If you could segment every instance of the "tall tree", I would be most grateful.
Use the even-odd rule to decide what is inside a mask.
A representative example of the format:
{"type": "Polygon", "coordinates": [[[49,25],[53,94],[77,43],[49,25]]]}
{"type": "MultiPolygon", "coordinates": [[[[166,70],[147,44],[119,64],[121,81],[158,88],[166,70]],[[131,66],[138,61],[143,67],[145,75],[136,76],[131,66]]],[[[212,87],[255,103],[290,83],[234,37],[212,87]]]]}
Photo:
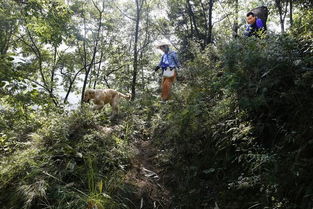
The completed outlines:
{"type": "Polygon", "coordinates": [[[288,12],[288,5],[289,1],[281,0],[275,0],[275,5],[278,11],[280,23],[281,28],[281,32],[284,33],[285,31],[285,22],[286,16],[288,12]]]}
{"type": "Polygon", "coordinates": [[[235,0],[235,13],[234,17],[235,15],[234,19],[235,17],[233,28],[233,37],[238,37],[239,21],[239,0],[235,0]]]}
{"type": "Polygon", "coordinates": [[[131,87],[132,95],[132,100],[134,100],[136,95],[136,88],[138,69],[138,48],[139,32],[139,27],[141,19],[143,7],[145,0],[135,0],[136,6],[135,26],[134,40],[133,59],[133,64],[132,83],[132,89],[131,87]]]}
{"type": "Polygon", "coordinates": [[[34,77],[26,77],[30,82],[42,88],[49,96],[55,105],[58,105],[58,99],[54,92],[56,85],[56,71],[58,67],[59,59],[60,46],[67,35],[67,28],[71,15],[69,8],[60,1],[57,2],[37,0],[36,1],[22,2],[19,11],[21,11],[20,18],[20,27],[22,30],[16,36],[16,43],[26,52],[30,55],[35,57],[32,62],[33,67],[39,71],[34,77]]]}
{"type": "Polygon", "coordinates": [[[200,45],[203,50],[208,45],[213,43],[213,18],[214,0],[197,0],[193,1],[187,0],[172,0],[168,1],[169,9],[170,9],[169,16],[171,23],[174,27],[177,35],[183,42],[183,57],[190,57],[188,50],[191,41],[195,41],[200,45]]]}
{"type": "MultiPolygon", "coordinates": [[[[130,1],[120,5],[116,5],[116,7],[124,18],[128,26],[124,27],[125,33],[124,38],[127,42],[125,43],[126,47],[123,53],[129,54],[132,58],[125,61],[123,77],[127,76],[131,77],[130,88],[132,96],[132,100],[136,99],[138,87],[144,86],[147,66],[151,60],[149,57],[149,49],[151,49],[151,44],[153,41],[152,37],[156,32],[152,30],[154,30],[154,26],[152,22],[151,12],[155,6],[155,1],[141,0],[137,0],[130,2],[130,1]]],[[[127,84],[123,85],[127,87],[127,84]]]]}
{"type": "Polygon", "coordinates": [[[16,76],[12,68],[13,65],[12,60],[8,51],[10,47],[13,43],[14,41],[14,37],[18,31],[18,16],[17,12],[15,12],[17,9],[17,5],[7,0],[5,0],[0,2],[0,58],[0,96],[4,93],[2,88],[5,84],[5,82],[8,82],[16,76]]]}
{"type": "Polygon", "coordinates": [[[84,15],[84,33],[83,50],[83,54],[84,66],[85,74],[84,78],[83,83],[81,98],[81,104],[83,101],[83,97],[86,87],[87,86],[90,73],[95,63],[96,56],[100,39],[102,28],[103,15],[105,7],[104,1],[102,1],[102,6],[100,7],[92,0],[92,2],[97,11],[98,15],[97,20],[98,18],[97,28],[93,35],[95,37],[91,53],[91,58],[88,64],[87,55],[87,51],[86,47],[87,41],[87,30],[86,19],[86,15],[84,15]]]}
{"type": "Polygon", "coordinates": [[[290,9],[289,13],[290,17],[290,26],[294,25],[293,24],[293,0],[290,0],[289,5],[290,5],[290,9]]]}

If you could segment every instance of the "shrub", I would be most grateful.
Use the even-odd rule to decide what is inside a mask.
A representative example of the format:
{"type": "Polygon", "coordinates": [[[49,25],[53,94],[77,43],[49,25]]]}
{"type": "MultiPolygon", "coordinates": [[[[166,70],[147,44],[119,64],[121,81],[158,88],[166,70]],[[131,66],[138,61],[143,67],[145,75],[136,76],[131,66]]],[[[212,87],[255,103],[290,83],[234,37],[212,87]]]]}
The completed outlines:
{"type": "Polygon", "coordinates": [[[169,180],[176,193],[176,203],[183,208],[202,208],[213,207],[217,201],[222,208],[312,208],[312,180],[309,176],[312,171],[312,151],[310,147],[312,132],[311,123],[313,112],[312,87],[312,72],[306,70],[309,64],[298,47],[298,41],[287,35],[283,36],[272,36],[265,39],[237,39],[228,43],[210,47],[205,51],[193,50],[195,57],[188,65],[189,77],[188,87],[180,90],[180,103],[173,103],[160,117],[164,120],[161,124],[155,123],[154,135],[158,139],[157,143],[171,154],[168,160],[164,162],[174,174],[169,180]]]}

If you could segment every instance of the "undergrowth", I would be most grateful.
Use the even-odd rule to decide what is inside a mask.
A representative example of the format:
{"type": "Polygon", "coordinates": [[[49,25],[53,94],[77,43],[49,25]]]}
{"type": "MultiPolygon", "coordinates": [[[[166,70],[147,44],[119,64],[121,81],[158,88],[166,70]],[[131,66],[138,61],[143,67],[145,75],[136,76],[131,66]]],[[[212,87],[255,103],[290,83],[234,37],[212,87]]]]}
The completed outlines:
{"type": "Polygon", "coordinates": [[[129,158],[131,154],[131,150],[127,147],[128,141],[124,139],[124,125],[107,128],[110,124],[106,114],[96,114],[86,109],[82,109],[69,113],[52,113],[47,116],[34,118],[33,122],[41,125],[29,132],[24,142],[28,145],[11,151],[7,156],[3,156],[1,161],[0,194],[0,200],[2,208],[111,208],[128,208],[129,201],[126,197],[122,197],[118,194],[125,192],[125,186],[123,180],[127,169],[129,165],[129,158]],[[103,131],[108,129],[110,133],[103,131]]]}
{"type": "Polygon", "coordinates": [[[187,85],[181,84],[178,93],[180,101],[169,103],[164,112],[154,117],[154,143],[161,149],[165,150],[163,164],[169,174],[167,181],[175,196],[175,204],[180,208],[213,208],[217,205],[221,208],[294,208],[312,208],[313,204],[312,157],[312,135],[313,101],[311,96],[313,92],[312,86],[313,78],[312,68],[313,64],[308,58],[309,54],[304,53],[298,41],[286,36],[273,36],[266,39],[238,39],[219,46],[209,46],[205,53],[194,47],[195,58],[187,64],[187,85]]]}
{"type": "Polygon", "coordinates": [[[133,102],[122,102],[122,111],[116,120],[110,120],[106,112],[96,113],[84,108],[70,112],[58,110],[45,113],[33,111],[28,112],[27,117],[20,120],[12,120],[24,114],[25,110],[5,110],[1,116],[0,125],[3,129],[0,136],[1,149],[0,180],[0,204],[4,209],[27,208],[104,208],[139,208],[141,199],[137,194],[136,185],[131,184],[125,177],[131,166],[130,160],[133,156],[133,144],[140,140],[151,140],[158,152],[154,160],[160,170],[164,184],[174,196],[172,208],[188,209],[213,208],[217,205],[221,208],[238,209],[278,208],[295,209],[309,209],[313,207],[312,154],[312,127],[313,109],[312,88],[313,76],[311,55],[305,51],[305,46],[301,42],[286,36],[272,36],[265,39],[238,39],[231,41],[225,41],[223,45],[211,46],[204,51],[195,46],[190,49],[195,56],[178,74],[178,82],[174,85],[172,100],[162,103],[156,95],[157,90],[146,90],[133,102]]]}

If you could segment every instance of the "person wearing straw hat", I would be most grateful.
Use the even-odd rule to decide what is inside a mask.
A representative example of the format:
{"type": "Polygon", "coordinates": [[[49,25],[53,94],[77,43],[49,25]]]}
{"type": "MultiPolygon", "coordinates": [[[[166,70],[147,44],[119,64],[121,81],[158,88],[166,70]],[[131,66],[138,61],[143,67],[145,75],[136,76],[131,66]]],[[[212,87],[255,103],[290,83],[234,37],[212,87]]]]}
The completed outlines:
{"type": "Polygon", "coordinates": [[[161,98],[164,102],[170,98],[170,93],[172,85],[175,80],[177,75],[177,71],[180,66],[180,63],[176,52],[170,50],[169,45],[170,47],[170,44],[166,42],[161,42],[161,43],[157,45],[157,48],[163,51],[164,53],[161,58],[159,65],[154,68],[155,72],[159,70],[160,69],[162,69],[162,79],[161,87],[162,89],[161,98]]]}

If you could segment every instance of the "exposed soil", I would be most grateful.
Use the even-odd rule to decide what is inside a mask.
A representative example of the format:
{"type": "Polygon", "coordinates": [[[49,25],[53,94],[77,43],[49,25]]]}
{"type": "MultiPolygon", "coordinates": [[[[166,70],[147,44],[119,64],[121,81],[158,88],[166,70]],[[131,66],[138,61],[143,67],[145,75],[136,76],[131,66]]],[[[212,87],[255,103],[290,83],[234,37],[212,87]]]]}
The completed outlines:
{"type": "Polygon", "coordinates": [[[135,148],[136,154],[132,162],[132,167],[128,173],[126,177],[126,181],[131,184],[138,188],[138,192],[136,195],[140,201],[139,206],[140,209],[155,209],[153,208],[162,209],[170,209],[171,199],[171,194],[169,190],[165,186],[163,178],[161,174],[161,168],[159,168],[155,162],[155,158],[158,151],[151,143],[150,141],[139,140],[134,144],[135,148]]]}

